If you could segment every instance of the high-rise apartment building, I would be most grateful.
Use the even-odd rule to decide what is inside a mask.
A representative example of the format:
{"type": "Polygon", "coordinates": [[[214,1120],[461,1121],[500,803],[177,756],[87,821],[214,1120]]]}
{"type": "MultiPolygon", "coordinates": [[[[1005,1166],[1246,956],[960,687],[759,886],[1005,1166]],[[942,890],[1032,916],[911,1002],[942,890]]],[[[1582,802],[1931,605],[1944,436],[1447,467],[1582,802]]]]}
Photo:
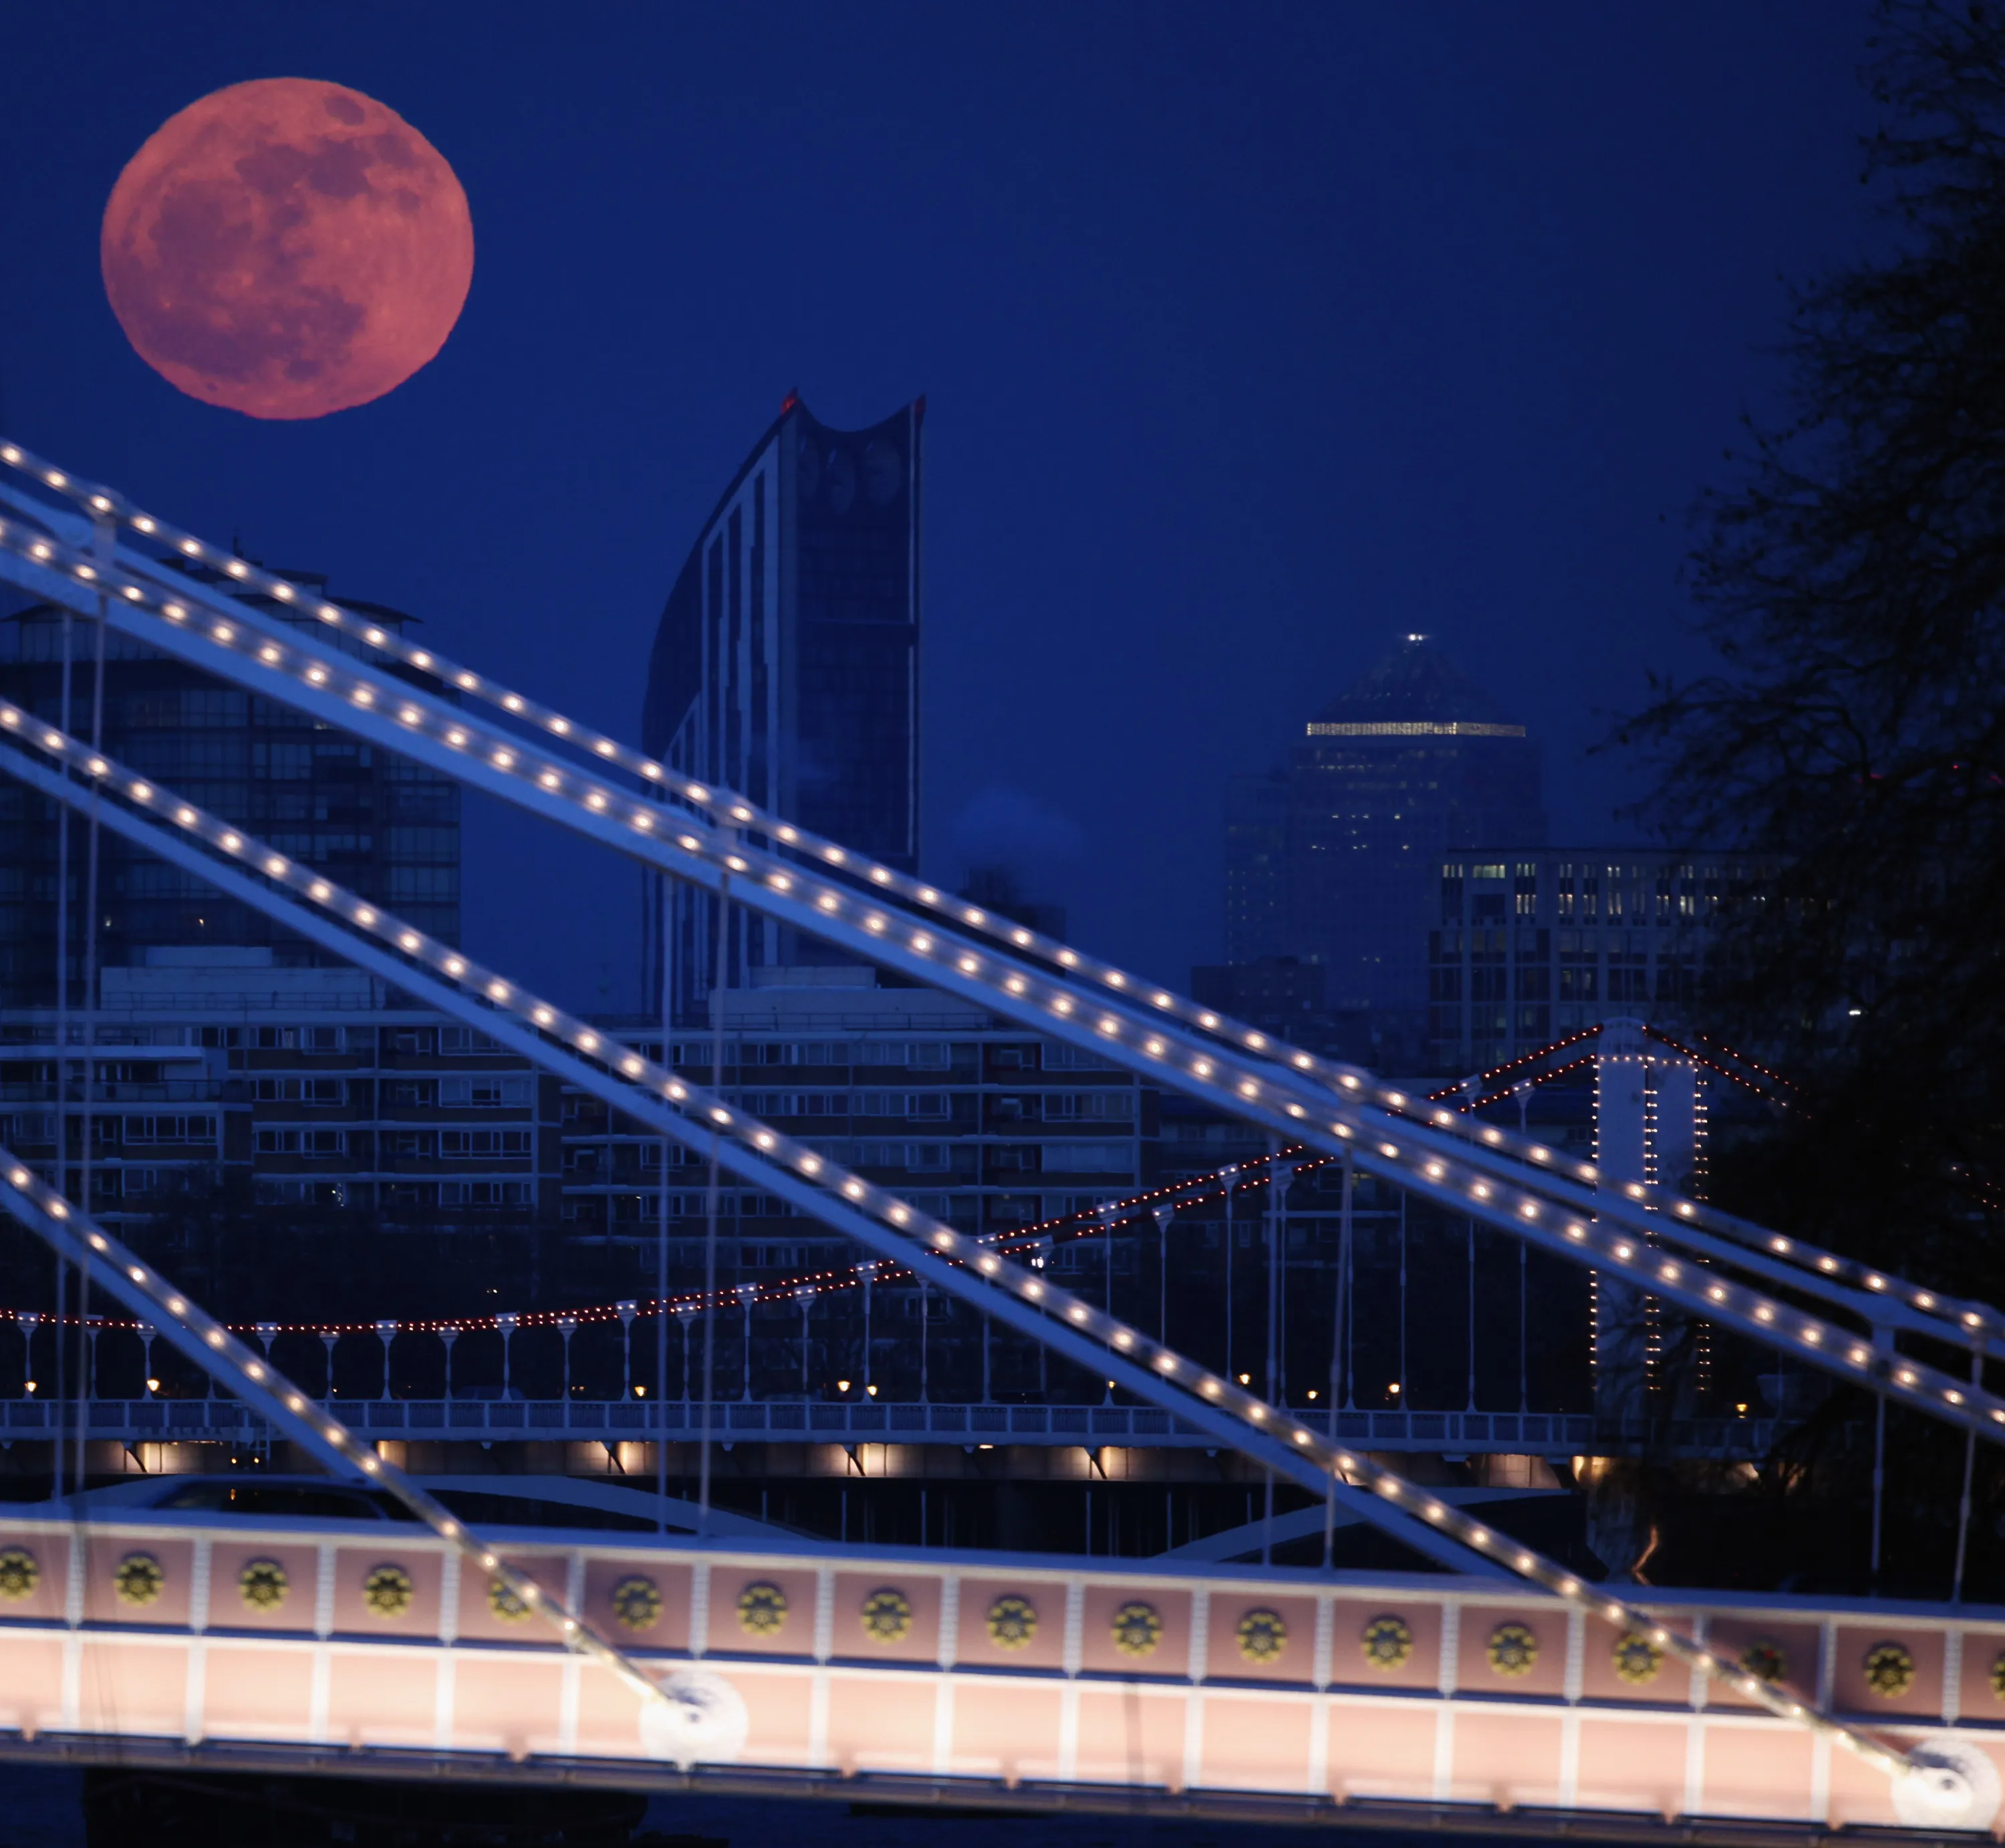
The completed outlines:
{"type": "Polygon", "coordinates": [[[1545,838],[1538,747],[1424,636],[1410,635],[1306,723],[1304,741],[1268,773],[1235,778],[1228,799],[1226,955],[1233,965],[1286,957],[1320,966],[1327,1009],[1410,1021],[1417,1049],[1427,999],[1426,943],[1442,852],[1453,841],[1473,838],[1545,838]]]}
{"type": "MultiPolygon", "coordinates": [[[[733,788],[792,820],[902,870],[915,870],[920,835],[918,686],[922,399],[869,429],[845,432],[821,424],[792,394],[729,483],[698,536],[667,602],[654,645],[641,723],[646,750],[685,775],[733,788]]],[[[721,983],[714,979],[716,929],[709,901],[686,888],[654,880],[648,889],[646,994],[670,993],[678,1019],[700,1018],[713,986],[744,986],[753,968],[841,964],[845,957],[741,912],[735,914],[721,983]]]]}
{"type": "MultiPolygon", "coordinates": [[[[460,927],[460,801],[458,785],[430,770],[317,724],[291,707],[216,683],[194,668],[118,634],[106,634],[102,746],[107,754],[438,937],[457,942],[460,927]]],[[[281,965],[317,966],[331,959],[195,877],[146,855],[107,830],[100,839],[98,962],[106,968],[139,963],[149,949],[266,947],[281,965]]],[[[42,1007],[55,1000],[59,836],[51,802],[0,778],[0,1006],[42,1007]]],[[[0,623],[0,694],[53,723],[62,715],[64,615],[49,606],[34,606],[0,623]]],[[[83,823],[72,820],[68,860],[70,1003],[81,1003],[87,871],[83,823]]],[[[71,621],[69,729],[90,736],[94,642],[90,624],[71,621]]],[[[399,612],[349,599],[346,606],[398,631],[413,620],[399,612]]],[[[307,617],[269,597],[239,596],[267,615],[304,627],[307,617]]],[[[451,692],[415,670],[379,661],[378,668],[448,698],[451,692]]],[[[317,645],[360,653],[363,645],[314,624],[317,645]]],[[[324,577],[286,571],[288,581],[324,590],[324,577]]],[[[214,585],[229,582],[205,570],[191,574],[214,585]]]]}

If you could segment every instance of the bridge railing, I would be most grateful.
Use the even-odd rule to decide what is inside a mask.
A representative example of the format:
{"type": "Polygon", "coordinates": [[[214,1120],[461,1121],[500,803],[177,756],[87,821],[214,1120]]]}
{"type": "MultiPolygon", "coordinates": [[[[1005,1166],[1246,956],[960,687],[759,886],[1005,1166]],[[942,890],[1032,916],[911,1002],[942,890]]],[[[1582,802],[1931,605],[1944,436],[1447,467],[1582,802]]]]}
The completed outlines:
{"type": "MultiPolygon", "coordinates": [[[[1217,1449],[1217,1438],[1160,1408],[1132,1406],[780,1400],[714,1402],[707,1421],[713,1439],[789,1442],[917,1442],[1217,1449]]],[[[1666,1448],[1681,1454],[1739,1457],[1762,1455],[1775,1444],[1780,1428],[1773,1418],[1609,1420],[1579,1414],[1474,1411],[1339,1411],[1309,1408],[1295,1415],[1322,1435],[1371,1449],[1455,1454],[1531,1454],[1563,1456],[1666,1448]]],[[[473,1400],[332,1400],[321,1403],[359,1433],[420,1441],[533,1441],[569,1439],[606,1442],[696,1440],[706,1427],[701,1401],[473,1400]]],[[[216,1399],[92,1400],[88,1435],[121,1442],[259,1442],[264,1423],[234,1400],[216,1399]]],[[[74,1425],[74,1408],[30,1400],[0,1402],[0,1425],[12,1438],[74,1425]]]]}

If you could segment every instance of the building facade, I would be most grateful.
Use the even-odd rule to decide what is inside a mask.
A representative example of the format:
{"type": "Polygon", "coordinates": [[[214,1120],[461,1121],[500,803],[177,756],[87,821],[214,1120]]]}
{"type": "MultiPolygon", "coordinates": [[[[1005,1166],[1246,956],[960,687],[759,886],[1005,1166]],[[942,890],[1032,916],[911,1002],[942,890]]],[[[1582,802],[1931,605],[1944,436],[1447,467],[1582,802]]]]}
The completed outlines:
{"type": "MultiPolygon", "coordinates": [[[[1071,1046],[1039,1041],[969,1005],[922,989],[879,989],[865,968],[755,970],[753,985],[722,994],[722,1086],[729,1101],[968,1232],[1006,1231],[1132,1194],[1152,1171],[1157,1094],[1125,1070],[1071,1046]]],[[[670,1148],[664,1190],[662,1144],[583,1096],[567,1099],[564,1216],[578,1235],[654,1238],[665,1192],[676,1262],[698,1261],[708,1212],[708,1162],[699,1151],[670,1148]]],[[[729,1259],[752,1270],[830,1260],[850,1248],[839,1234],[725,1175],[719,1205],[729,1259]]],[[[672,1040],[674,1064],[694,1083],[709,1084],[721,1046],[711,1035],[684,1030],[672,1040]]],[[[661,1045],[659,1025],[627,1022],[621,1035],[644,1049],[661,1045]]]]}
{"type": "MultiPolygon", "coordinates": [[[[458,942],[460,926],[460,796],[458,785],[430,770],[317,724],[290,707],[218,684],[195,669],[118,634],[106,634],[102,746],[107,754],[444,940],[458,942]]],[[[280,965],[319,964],[328,958],[259,914],[223,898],[201,880],[146,855],[107,830],[100,838],[98,961],[107,969],[139,961],[149,949],[168,947],[266,947],[280,965]]],[[[52,1003],[56,994],[58,886],[63,855],[52,802],[0,778],[0,1006],[29,1008],[52,1003]]],[[[0,623],[0,694],[51,723],[61,722],[65,622],[61,611],[39,605],[0,623]]],[[[67,859],[69,1000],[80,1004],[87,876],[83,823],[72,819],[67,859]]],[[[90,624],[70,623],[68,730],[90,736],[93,640],[90,624]]],[[[349,600],[347,606],[399,631],[413,619],[377,605],[349,600]]],[[[297,627],[309,619],[269,598],[238,599],[297,627]]],[[[380,662],[378,666],[443,697],[451,691],[413,670],[380,662]]],[[[318,645],[359,653],[361,644],[314,625],[318,645]]],[[[290,581],[324,591],[324,577],[283,572],[290,581]]]]}
{"type": "Polygon", "coordinates": [[[401,1227],[557,1219],[560,1209],[561,1109],[558,1084],[473,1031],[411,1003],[355,969],[285,966],[269,947],[157,947],[103,973],[100,1005],[85,1018],[69,1014],[68,1097],[58,1102],[54,1086],[55,1011],[47,1007],[0,1013],[0,1082],[8,1145],[80,1198],[85,1129],[84,1047],[89,1034],[90,1201],[107,1223],[131,1225],[205,1198],[273,1217],[311,1209],[355,1209],[401,1227]]]}
{"type": "Polygon", "coordinates": [[[1228,796],[1226,931],[1227,963],[1241,965],[1291,959],[1322,971],[1324,1008],[1337,1015],[1368,1010],[1382,1022],[1404,1021],[1416,1049],[1424,1033],[1428,984],[1424,934],[1433,917],[1436,868],[1452,841],[1474,838],[1544,839],[1545,825],[1537,746],[1424,636],[1410,635],[1305,724],[1304,741],[1269,772],[1235,779],[1228,796]]]}
{"type": "MultiPolygon", "coordinates": [[[[552,1225],[574,1239],[655,1244],[665,1210],[679,1279],[700,1271],[709,1207],[706,1157],[663,1140],[487,1039],[353,969],[285,967],[266,947],[162,947],[104,974],[101,1005],[86,1018],[71,1014],[69,1098],[56,1101],[53,1009],[0,1012],[0,1139],[49,1175],[81,1193],[85,1035],[93,1043],[90,1137],[93,1204],[114,1223],[142,1222],[193,1196],[224,1195],[238,1208],[363,1210],[392,1226],[435,1228],[475,1221],[552,1225]]],[[[919,989],[878,989],[865,968],[764,971],[753,988],[725,993],[722,1088],[729,1099],[967,1231],[1004,1231],[1134,1194],[1153,1175],[1157,1094],[1124,1070],[1072,1047],[1038,1041],[968,1006],[919,989]]],[[[852,1248],[819,1222],[725,1176],[719,1199],[725,1263],[732,1278],[843,1257],[852,1248]]],[[[694,1083],[708,1085],[717,1049],[710,1035],[683,1032],[670,1043],[674,1063],[694,1083]]],[[[658,1023],[602,1022],[646,1056],[662,1056],[658,1023]]]]}
{"type": "MultiPolygon", "coordinates": [[[[701,528],[669,596],[654,643],[641,722],[646,750],[685,775],[737,789],[770,809],[902,870],[915,871],[920,838],[918,670],[922,578],[920,456],[923,399],[864,430],[837,430],[821,423],[791,394],[701,528]]],[[[734,915],[721,982],[715,978],[716,929],[708,900],[655,879],[647,886],[645,995],[670,993],[677,1020],[701,1020],[711,988],[743,986],[753,969],[841,963],[841,956],[741,912],[734,915]]]]}
{"type": "Polygon", "coordinates": [[[1695,996],[1708,943],[1728,909],[1757,899],[1769,881],[1761,863],[1745,856],[1642,848],[1520,847],[1452,850],[1435,863],[1434,919],[1425,936],[1431,1070],[1447,1073],[1491,1067],[1609,1018],[1635,1016],[1674,1026],[1695,996]]]}

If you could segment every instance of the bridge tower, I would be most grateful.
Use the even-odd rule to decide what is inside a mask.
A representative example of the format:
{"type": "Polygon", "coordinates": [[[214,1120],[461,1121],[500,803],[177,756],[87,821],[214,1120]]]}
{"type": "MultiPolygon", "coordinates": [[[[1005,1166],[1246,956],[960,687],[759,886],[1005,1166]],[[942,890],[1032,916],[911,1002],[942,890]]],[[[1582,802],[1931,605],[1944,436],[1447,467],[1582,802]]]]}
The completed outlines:
{"type": "MultiPolygon", "coordinates": [[[[1618,1184],[1638,1181],[1696,1193],[1702,1179],[1703,1089],[1694,1061],[1633,1017],[1604,1022],[1595,1052],[1595,1161],[1605,1175],[1618,1184]]],[[[1649,1418],[1653,1393],[1665,1386],[1664,1317],[1658,1299],[1596,1272],[1589,1273],[1589,1311],[1594,1406],[1597,1426],[1619,1437],[1622,1427],[1649,1418]]],[[[1617,1572],[1646,1558],[1652,1545],[1647,1500],[1633,1470],[1596,1464],[1588,1481],[1589,1540],[1596,1551],[1617,1572]]],[[[1710,1365],[1706,1330],[1702,1323],[1694,1328],[1692,1386],[1702,1392],[1710,1365]]]]}
{"type": "MultiPolygon", "coordinates": [[[[1595,1161],[1603,1173],[1618,1183],[1636,1181],[1703,1195],[1704,1091],[1695,1061],[1656,1035],[1640,1020],[1623,1017],[1603,1024],[1595,1053],[1595,1161]]],[[[1649,1391],[1659,1385],[1662,1326],[1657,1302],[1630,1288],[1613,1284],[1596,1272],[1590,1279],[1590,1310],[1596,1411],[1604,1419],[1643,1416],[1649,1391]]],[[[1701,1384],[1707,1358],[1701,1334],[1698,1365],[1701,1384]]]]}

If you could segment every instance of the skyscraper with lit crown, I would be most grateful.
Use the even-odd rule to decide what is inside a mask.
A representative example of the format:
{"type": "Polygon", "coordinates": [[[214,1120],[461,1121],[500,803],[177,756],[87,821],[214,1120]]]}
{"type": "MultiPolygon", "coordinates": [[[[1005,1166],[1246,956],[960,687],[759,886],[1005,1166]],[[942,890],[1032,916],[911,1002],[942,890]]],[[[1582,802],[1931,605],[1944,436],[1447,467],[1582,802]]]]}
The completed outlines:
{"type": "Polygon", "coordinates": [[[1235,778],[1228,796],[1226,938],[1229,964],[1288,957],[1322,967],[1326,1006],[1335,1013],[1368,1009],[1391,1021],[1410,1020],[1417,1045],[1427,1000],[1427,932],[1434,916],[1441,853],[1452,843],[1497,838],[1542,844],[1546,836],[1538,747],[1426,636],[1411,634],[1305,723],[1304,738],[1274,769],[1235,778]]]}

